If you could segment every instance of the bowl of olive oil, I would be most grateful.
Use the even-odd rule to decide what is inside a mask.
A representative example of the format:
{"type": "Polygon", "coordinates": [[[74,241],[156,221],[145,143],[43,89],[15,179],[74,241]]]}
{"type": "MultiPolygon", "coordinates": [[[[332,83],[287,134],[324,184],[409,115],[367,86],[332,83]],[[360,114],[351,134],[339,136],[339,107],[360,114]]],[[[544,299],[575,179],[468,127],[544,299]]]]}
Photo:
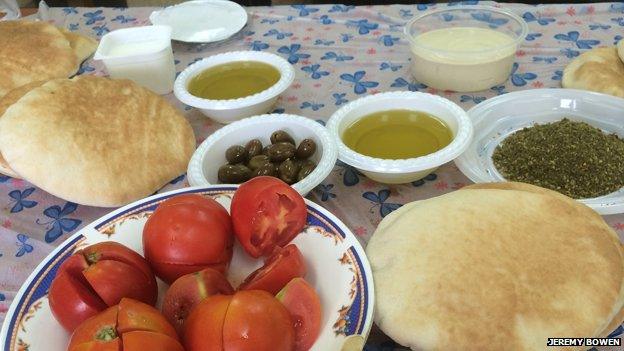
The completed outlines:
{"type": "Polygon", "coordinates": [[[388,92],[361,98],[346,105],[334,113],[326,125],[338,146],[340,160],[356,168],[371,179],[382,183],[395,184],[407,183],[423,178],[443,164],[451,161],[462,153],[471,142],[473,131],[471,121],[463,109],[449,100],[434,95],[417,92],[388,92]]]}
{"type": "Polygon", "coordinates": [[[264,52],[248,51],[238,51],[215,55],[196,62],[185,69],[178,77],[174,85],[174,94],[181,102],[198,109],[215,121],[226,124],[243,118],[265,113],[271,110],[280,94],[284,92],[292,83],[294,79],[294,69],[287,61],[276,55],[264,52]]]}

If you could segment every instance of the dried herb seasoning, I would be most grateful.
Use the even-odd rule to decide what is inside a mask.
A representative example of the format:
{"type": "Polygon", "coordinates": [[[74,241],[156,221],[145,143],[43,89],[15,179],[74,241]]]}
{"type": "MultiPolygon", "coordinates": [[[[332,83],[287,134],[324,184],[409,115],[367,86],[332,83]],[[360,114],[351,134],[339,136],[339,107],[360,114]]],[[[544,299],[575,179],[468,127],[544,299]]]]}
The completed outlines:
{"type": "Polygon", "coordinates": [[[557,191],[573,198],[590,198],[605,195],[624,187],[624,141],[615,134],[606,134],[601,130],[583,122],[578,122],[565,119],[549,124],[537,125],[520,130],[507,137],[495,150],[492,157],[494,164],[500,173],[508,180],[528,183],[557,191]]]}

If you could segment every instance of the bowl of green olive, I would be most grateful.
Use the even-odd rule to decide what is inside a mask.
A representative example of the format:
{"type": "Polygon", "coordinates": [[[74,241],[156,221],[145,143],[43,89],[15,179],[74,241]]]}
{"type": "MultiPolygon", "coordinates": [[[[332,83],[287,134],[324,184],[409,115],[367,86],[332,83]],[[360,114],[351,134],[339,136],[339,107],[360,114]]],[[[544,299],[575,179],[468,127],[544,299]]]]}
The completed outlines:
{"type": "Polygon", "coordinates": [[[192,157],[187,170],[188,179],[191,186],[203,186],[211,184],[239,184],[258,176],[272,176],[280,179],[290,185],[302,195],[306,195],[329,175],[337,159],[337,149],[335,143],[324,126],[309,118],[286,114],[270,114],[246,118],[223,127],[208,137],[197,149],[192,157]]]}

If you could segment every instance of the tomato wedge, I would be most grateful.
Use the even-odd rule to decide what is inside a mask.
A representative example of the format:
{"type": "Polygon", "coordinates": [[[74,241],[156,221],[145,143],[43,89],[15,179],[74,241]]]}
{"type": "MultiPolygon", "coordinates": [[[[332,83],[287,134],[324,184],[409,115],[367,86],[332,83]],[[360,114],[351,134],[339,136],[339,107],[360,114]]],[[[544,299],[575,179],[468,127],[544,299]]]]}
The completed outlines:
{"type": "Polygon", "coordinates": [[[287,184],[276,178],[264,176],[254,178],[239,186],[233,197],[231,205],[231,212],[235,234],[245,251],[254,258],[271,254],[277,246],[282,247],[286,245],[300,233],[305,225],[307,217],[307,210],[303,197],[287,184]]]}
{"type": "Polygon", "coordinates": [[[295,244],[290,244],[281,249],[276,249],[274,253],[266,260],[264,265],[249,275],[238,288],[240,290],[263,290],[275,295],[293,279],[299,277],[304,277],[306,273],[306,268],[303,256],[295,244]]]}
{"type": "Polygon", "coordinates": [[[322,312],[320,299],[314,288],[302,278],[295,278],[284,287],[284,289],[278,293],[277,299],[281,301],[290,313],[292,317],[295,333],[295,351],[307,351],[313,346],[320,333],[322,312]]]}

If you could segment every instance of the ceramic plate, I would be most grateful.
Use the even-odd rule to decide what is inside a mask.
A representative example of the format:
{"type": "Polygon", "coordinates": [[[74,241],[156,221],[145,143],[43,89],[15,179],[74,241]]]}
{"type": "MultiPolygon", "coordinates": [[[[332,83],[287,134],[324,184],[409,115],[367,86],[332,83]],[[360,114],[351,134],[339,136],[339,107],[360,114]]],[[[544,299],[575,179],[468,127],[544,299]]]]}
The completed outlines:
{"type": "Polygon", "coordinates": [[[152,12],[149,18],[152,24],[157,25],[167,25],[172,27],[172,40],[194,43],[206,43],[220,41],[228,38],[236,33],[245,26],[248,18],[247,13],[243,7],[234,2],[223,0],[195,0],[168,7],[161,10],[152,12]]]}
{"type": "MultiPolygon", "coordinates": [[[[48,305],[47,292],[60,264],[79,248],[102,241],[118,241],[142,254],[142,229],[147,219],[160,202],[176,194],[195,193],[210,196],[228,208],[236,187],[228,185],[188,188],[153,196],[121,208],[92,223],[68,239],[43,260],[20,289],[8,311],[0,335],[0,344],[4,351],[42,350],[51,351],[66,351],[69,335],[55,320],[48,305]]],[[[323,309],[321,334],[311,350],[339,350],[347,338],[354,335],[367,336],[373,323],[372,319],[374,300],[372,273],[365,254],[354,235],[333,215],[318,205],[306,200],[308,213],[307,224],[303,231],[293,242],[297,244],[305,258],[308,269],[306,278],[316,289],[321,299],[323,309]]],[[[228,278],[234,287],[247,275],[262,264],[260,260],[251,260],[236,243],[228,278]]],[[[166,286],[159,280],[160,299],[166,286]]]]}
{"type": "MultiPolygon", "coordinates": [[[[572,120],[585,122],[608,133],[615,133],[624,139],[624,99],[599,93],[569,89],[533,89],[513,92],[495,97],[480,103],[467,112],[473,123],[475,133],[471,145],[455,162],[459,169],[469,178],[476,183],[505,181],[503,177],[496,169],[492,160],[492,155],[496,147],[509,135],[520,129],[534,125],[554,122],[566,117],[572,120]]],[[[617,191],[600,197],[578,200],[603,215],[624,213],[624,187],[617,191]]]]}

